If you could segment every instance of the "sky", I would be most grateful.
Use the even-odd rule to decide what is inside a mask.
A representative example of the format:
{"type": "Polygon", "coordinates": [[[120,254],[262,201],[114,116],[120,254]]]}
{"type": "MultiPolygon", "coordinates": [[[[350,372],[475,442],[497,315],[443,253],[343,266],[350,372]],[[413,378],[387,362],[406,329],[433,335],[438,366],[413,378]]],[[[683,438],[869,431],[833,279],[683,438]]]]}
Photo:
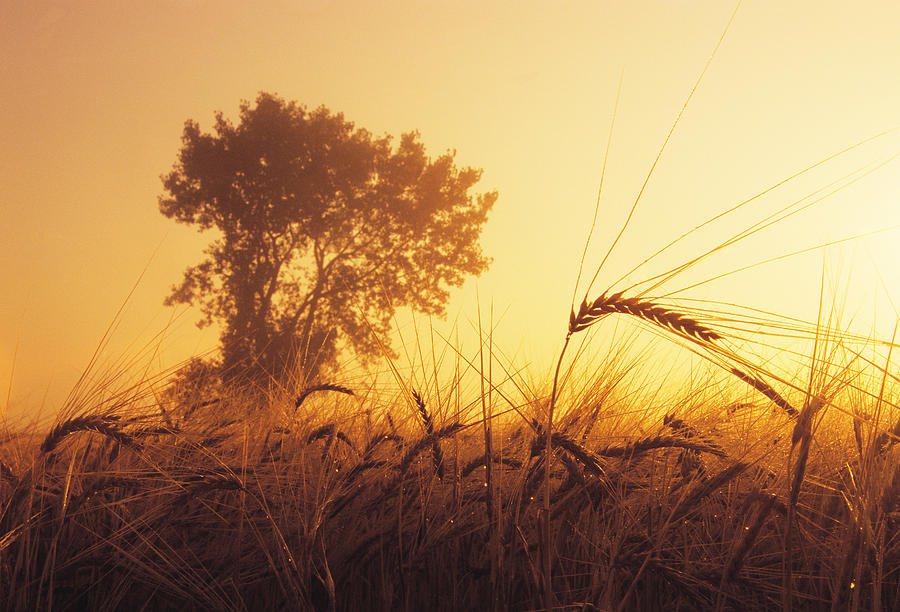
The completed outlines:
{"type": "MultiPolygon", "coordinates": [[[[114,320],[118,322],[104,356],[139,360],[158,371],[216,347],[216,330],[197,330],[196,313],[165,308],[161,302],[210,239],[159,214],[160,176],[173,167],[186,119],[210,129],[216,110],[234,119],[242,102],[265,90],[313,108],[323,105],[379,136],[418,130],[431,156],[455,149],[457,164],[484,169],[477,191],[497,190],[500,195],[482,235],[483,250],[494,259],[490,270],[453,293],[446,320],[431,323],[449,337],[455,320],[463,334],[493,307],[496,345],[519,365],[543,372],[559,350],[603,175],[598,221],[584,263],[589,277],[615,238],[652,166],[654,170],[626,232],[598,276],[591,298],[613,285],[623,274],[682,233],[848,146],[900,126],[900,7],[896,2],[756,1],[742,4],[655,166],[654,160],[738,5],[720,1],[592,1],[442,2],[161,0],[154,2],[0,0],[0,287],[0,412],[28,416],[57,411],[114,320]]],[[[863,331],[889,335],[898,317],[892,305],[900,300],[900,204],[900,162],[893,161],[775,227],[714,255],[665,287],[671,290],[785,254],[864,233],[862,238],[740,272],[683,293],[683,297],[716,300],[815,320],[824,262],[839,278],[854,321],[863,331]]],[[[889,132],[773,191],[715,226],[699,231],[631,276],[633,282],[708,251],[725,237],[839,179],[900,152],[900,133],[889,132]]]]}

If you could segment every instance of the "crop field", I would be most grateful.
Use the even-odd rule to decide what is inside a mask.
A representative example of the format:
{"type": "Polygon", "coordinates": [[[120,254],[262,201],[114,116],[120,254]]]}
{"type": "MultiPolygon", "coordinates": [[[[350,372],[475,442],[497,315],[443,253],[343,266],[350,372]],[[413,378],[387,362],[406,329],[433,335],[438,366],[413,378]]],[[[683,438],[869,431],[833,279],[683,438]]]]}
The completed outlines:
{"type": "MultiPolygon", "coordinates": [[[[388,394],[361,379],[252,396],[196,383],[144,380],[116,394],[100,387],[82,396],[79,412],[62,416],[48,433],[5,431],[0,446],[0,576],[3,609],[261,609],[376,610],[543,609],[596,610],[894,610],[900,603],[900,410],[896,408],[895,376],[835,331],[820,325],[805,382],[765,381],[765,370],[713,368],[678,391],[665,389],[623,350],[611,350],[580,374],[563,369],[554,383],[525,383],[497,365],[485,346],[472,359],[445,350],[453,374],[442,384],[422,368],[423,386],[388,394]],[[555,403],[551,435],[546,435],[551,401],[555,403]]],[[[700,348],[723,342],[714,325],[650,303],[609,296],[572,313],[573,335],[596,314],[634,319],[700,348]]]]}

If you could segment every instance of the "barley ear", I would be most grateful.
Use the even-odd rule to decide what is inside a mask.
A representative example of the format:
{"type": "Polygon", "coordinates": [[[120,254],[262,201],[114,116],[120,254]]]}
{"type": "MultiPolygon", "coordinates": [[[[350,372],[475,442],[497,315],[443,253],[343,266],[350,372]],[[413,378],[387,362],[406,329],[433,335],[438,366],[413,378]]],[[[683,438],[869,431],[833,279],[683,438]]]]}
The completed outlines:
{"type": "Polygon", "coordinates": [[[444,473],[444,465],[443,467],[444,458],[440,442],[440,438],[434,435],[434,421],[432,416],[428,411],[425,403],[420,394],[416,391],[412,391],[412,395],[423,422],[427,435],[433,438],[432,449],[433,462],[435,471],[440,479],[443,479],[444,473]]]}
{"type": "Polygon", "coordinates": [[[355,395],[353,391],[345,387],[339,385],[327,383],[323,383],[305,388],[299,393],[294,403],[294,408],[298,409],[308,396],[314,392],[323,391],[332,391],[349,395],[355,395]]]}
{"type": "Polygon", "coordinates": [[[769,385],[760,379],[745,373],[736,368],[732,368],[731,373],[761,393],[786,412],[790,417],[795,418],[799,415],[798,411],[769,385]]]}
{"type": "Polygon", "coordinates": [[[622,291],[611,295],[603,294],[591,303],[584,300],[579,307],[578,312],[570,312],[568,331],[569,335],[586,329],[603,317],[610,314],[629,314],[674,332],[679,333],[701,342],[708,342],[721,339],[721,335],[692,318],[671,310],[652,301],[642,301],[638,298],[624,298],[622,291]]]}

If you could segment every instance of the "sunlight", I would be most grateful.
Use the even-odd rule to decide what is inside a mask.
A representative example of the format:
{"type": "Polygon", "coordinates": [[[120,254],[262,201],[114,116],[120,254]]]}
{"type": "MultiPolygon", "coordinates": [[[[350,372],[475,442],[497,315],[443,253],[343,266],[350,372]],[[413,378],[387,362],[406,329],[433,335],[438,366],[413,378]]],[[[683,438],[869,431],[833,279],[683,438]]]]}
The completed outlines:
{"type": "Polygon", "coordinates": [[[67,6],[41,0],[4,7],[0,40],[8,89],[0,119],[4,221],[0,227],[0,394],[0,548],[0,609],[271,609],[512,610],[807,609],[898,609],[897,464],[900,436],[896,334],[900,302],[900,4],[795,2],[453,2],[172,2],[67,6]]]}

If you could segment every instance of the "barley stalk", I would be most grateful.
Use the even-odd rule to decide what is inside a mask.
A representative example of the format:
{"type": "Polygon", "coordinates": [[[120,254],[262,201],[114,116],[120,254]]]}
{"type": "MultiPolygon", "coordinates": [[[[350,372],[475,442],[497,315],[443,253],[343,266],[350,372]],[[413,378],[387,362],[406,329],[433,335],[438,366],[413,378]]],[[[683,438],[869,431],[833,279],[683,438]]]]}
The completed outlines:
{"type": "Polygon", "coordinates": [[[19,482],[18,478],[12,470],[4,463],[0,460],[0,479],[8,481],[13,487],[17,486],[19,482]]]}
{"type": "Polygon", "coordinates": [[[737,462],[730,466],[706,481],[700,484],[686,497],[678,504],[672,514],[672,523],[677,522],[686,516],[691,512],[699,508],[702,500],[720,488],[724,486],[741,474],[749,467],[749,463],[737,462]]]}
{"type": "Polygon", "coordinates": [[[311,432],[307,437],[307,444],[310,444],[320,439],[333,437],[335,433],[335,427],[334,423],[328,423],[318,427],[311,432]]]}
{"type": "Polygon", "coordinates": [[[638,297],[627,298],[623,297],[623,291],[609,295],[603,294],[591,303],[583,300],[577,313],[573,310],[570,314],[568,331],[570,335],[586,329],[603,317],[610,314],[626,314],[638,317],[662,327],[704,342],[722,339],[720,334],[689,317],[671,310],[652,301],[641,301],[638,297]]]}
{"type": "Polygon", "coordinates": [[[793,548],[792,533],[794,515],[800,491],[806,471],[812,439],[812,422],[815,415],[826,403],[818,396],[808,397],[803,409],[798,416],[792,434],[791,448],[788,459],[788,474],[791,475],[791,456],[799,443],[797,459],[793,464],[793,476],[790,480],[789,500],[785,522],[783,565],[783,608],[790,612],[792,605],[793,582],[791,565],[793,548]]]}
{"type": "Polygon", "coordinates": [[[355,395],[353,391],[345,387],[339,385],[327,383],[321,383],[323,384],[314,385],[306,388],[297,395],[294,405],[296,411],[309,395],[315,392],[322,391],[332,391],[353,396],[355,395]]]}
{"type": "Polygon", "coordinates": [[[703,442],[698,442],[674,436],[655,436],[646,438],[621,446],[608,446],[597,451],[595,454],[606,457],[633,457],[658,448],[677,448],[699,452],[709,453],[721,457],[725,457],[727,453],[715,444],[703,442]]]}
{"type": "Polygon", "coordinates": [[[372,438],[366,446],[362,454],[364,458],[370,457],[381,443],[386,441],[390,441],[394,442],[395,446],[398,451],[401,451],[405,445],[405,440],[400,436],[395,433],[383,433],[372,438]]]}
{"type": "Polygon", "coordinates": [[[53,428],[45,438],[40,447],[40,452],[45,455],[52,453],[67,436],[80,431],[91,431],[99,433],[124,445],[131,447],[138,447],[133,437],[121,431],[114,426],[118,418],[95,415],[71,418],[53,428]]]}
{"type": "Polygon", "coordinates": [[[890,432],[883,432],[877,437],[876,442],[877,454],[881,455],[884,454],[892,448],[900,439],[900,421],[899,419],[893,428],[890,432]]]}
{"type": "Polygon", "coordinates": [[[442,438],[449,437],[463,428],[463,425],[459,423],[453,423],[422,438],[410,449],[406,453],[402,458],[398,465],[398,469],[401,474],[405,474],[414,459],[428,446],[433,446],[434,442],[442,438]]]}
{"type": "Polygon", "coordinates": [[[747,374],[736,368],[732,368],[731,373],[764,395],[781,408],[790,416],[795,419],[798,415],[798,411],[769,385],[760,379],[747,374]]]}
{"type": "Polygon", "coordinates": [[[858,455],[861,459],[863,456],[863,441],[861,425],[861,419],[857,413],[853,415],[852,423],[854,438],[858,455]]]}
{"type": "MultiPolygon", "coordinates": [[[[433,436],[434,432],[434,422],[432,417],[428,411],[424,401],[419,393],[412,391],[412,395],[423,421],[426,432],[429,436],[433,436]]],[[[439,437],[433,437],[432,452],[435,471],[439,478],[443,481],[444,473],[444,459],[439,437]]]]}
{"type": "Polygon", "coordinates": [[[775,506],[778,498],[772,494],[760,494],[763,498],[754,521],[745,531],[739,544],[728,564],[723,574],[722,583],[730,582],[741,569],[747,554],[756,540],[765,521],[775,506]]]}
{"type": "MultiPolygon", "coordinates": [[[[588,471],[597,477],[603,477],[603,469],[596,456],[561,433],[554,433],[551,437],[554,446],[564,450],[571,456],[581,462],[588,471]]],[[[537,436],[533,444],[531,453],[534,457],[542,450],[541,447],[546,445],[546,434],[539,427],[537,436]]]]}
{"type": "MultiPolygon", "coordinates": [[[[460,478],[466,478],[478,468],[485,466],[485,458],[482,453],[471,460],[460,469],[460,478]]],[[[516,459],[505,457],[501,457],[500,454],[495,452],[491,458],[492,462],[501,465],[505,465],[517,470],[522,467],[522,462],[516,459]]]]}
{"type": "MultiPolygon", "coordinates": [[[[328,423],[313,430],[307,437],[306,443],[310,444],[322,439],[328,439],[322,454],[323,460],[331,447],[334,440],[339,440],[343,442],[359,456],[359,451],[350,439],[344,432],[337,430],[334,423],[328,423]]],[[[279,447],[283,447],[283,438],[280,443],[279,447]]]]}

